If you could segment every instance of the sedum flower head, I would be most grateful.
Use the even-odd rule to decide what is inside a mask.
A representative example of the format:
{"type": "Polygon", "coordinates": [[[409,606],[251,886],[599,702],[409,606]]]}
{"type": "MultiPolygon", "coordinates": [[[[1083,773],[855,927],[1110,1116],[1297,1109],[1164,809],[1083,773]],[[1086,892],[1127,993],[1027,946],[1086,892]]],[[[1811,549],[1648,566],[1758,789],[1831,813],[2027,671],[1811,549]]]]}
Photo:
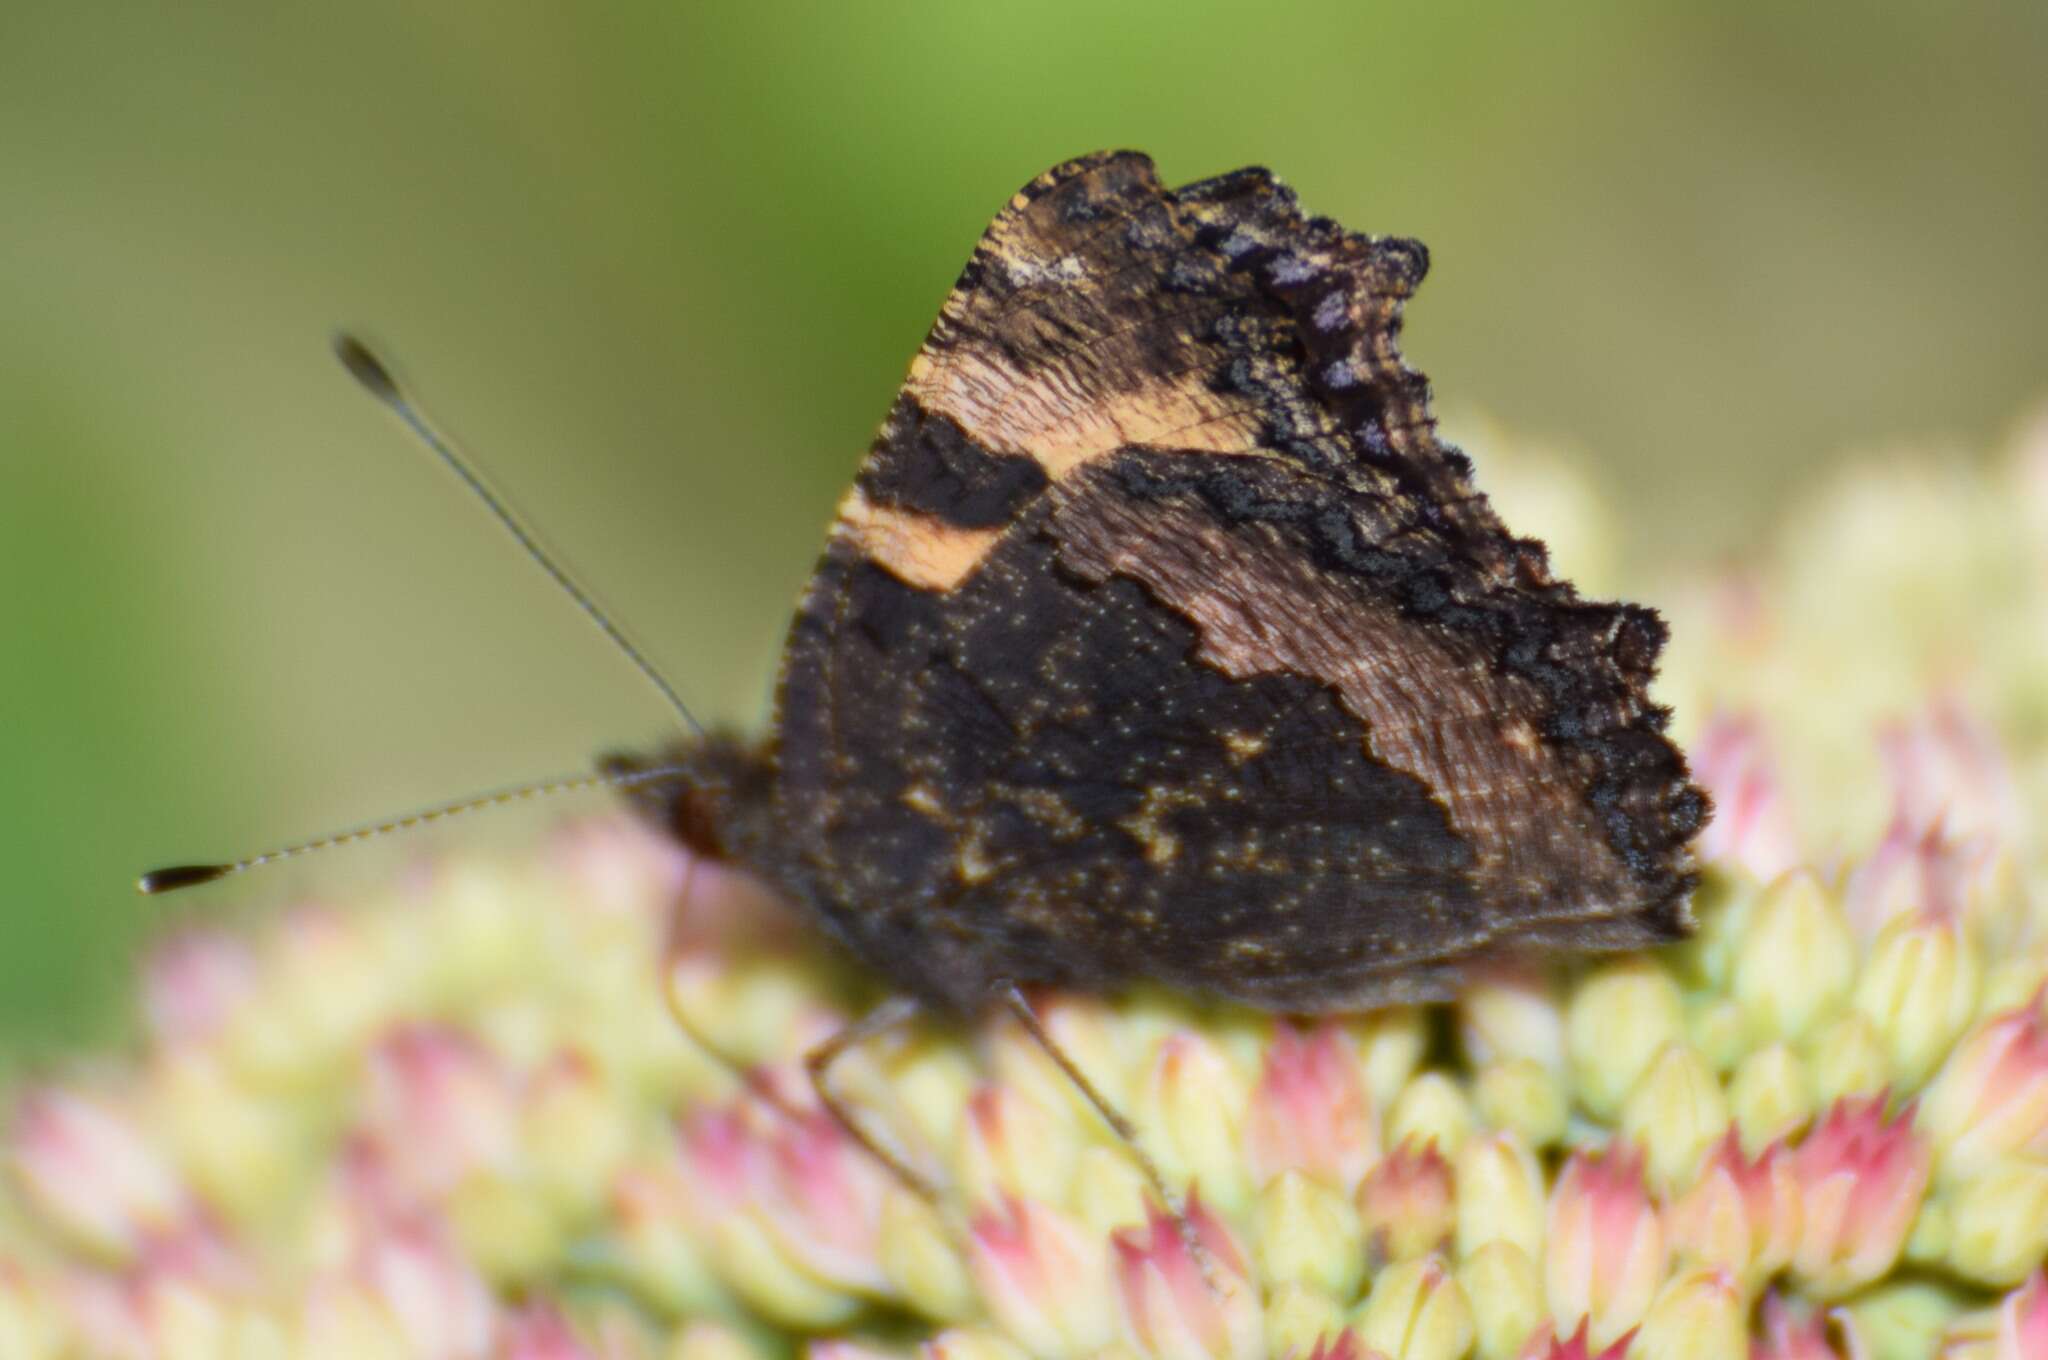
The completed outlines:
{"type": "Polygon", "coordinates": [[[2048,536],[2048,425],[2005,475],[1889,471],[1844,484],[1777,557],[1674,590],[1676,655],[1668,683],[1721,813],[1705,840],[1699,938],[1657,953],[1572,961],[1504,960],[1471,976],[1453,1004],[1292,1022],[1158,994],[1035,997],[1046,1029],[1122,1113],[1187,1210],[1180,1221],[1154,1200],[1139,1161],[1014,1021],[909,1027],[863,1044],[833,1074],[868,1133],[939,1191],[928,1201],[878,1163],[814,1101],[802,1057],[875,998],[752,882],[615,818],[567,826],[523,856],[450,858],[359,901],[290,907],[241,930],[190,928],[161,942],[142,969],[137,1050],[18,1081],[6,1095],[0,1242],[0,1356],[516,1358],[520,1360],[1065,1360],[1489,1360],[1720,1356],[1802,1360],[1921,1354],[1991,1360],[2048,1354],[2048,536]]]}

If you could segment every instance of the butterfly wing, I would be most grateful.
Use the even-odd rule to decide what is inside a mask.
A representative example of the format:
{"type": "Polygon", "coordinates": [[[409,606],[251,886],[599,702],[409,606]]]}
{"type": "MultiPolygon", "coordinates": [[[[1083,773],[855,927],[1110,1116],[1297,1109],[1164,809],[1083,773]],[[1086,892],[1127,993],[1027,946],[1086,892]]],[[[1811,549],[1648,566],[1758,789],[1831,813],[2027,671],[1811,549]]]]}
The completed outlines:
{"type": "Polygon", "coordinates": [[[1168,193],[1143,156],[1112,152],[1058,166],[1013,198],[974,253],[845,501],[791,632],[779,696],[772,833],[745,855],[818,913],[857,951],[912,992],[967,1008],[1007,981],[1105,986],[1145,977],[1289,1011],[1355,1006],[1436,989],[1452,964],[1504,946],[1627,947],[1682,934],[1692,875],[1685,845],[1708,812],[1646,691],[1664,630],[1649,609],[1585,601],[1550,576],[1542,545],[1510,535],[1472,484],[1464,455],[1436,440],[1425,384],[1395,349],[1400,307],[1427,267],[1419,244],[1359,236],[1300,213],[1289,191],[1256,169],[1168,193]]]}

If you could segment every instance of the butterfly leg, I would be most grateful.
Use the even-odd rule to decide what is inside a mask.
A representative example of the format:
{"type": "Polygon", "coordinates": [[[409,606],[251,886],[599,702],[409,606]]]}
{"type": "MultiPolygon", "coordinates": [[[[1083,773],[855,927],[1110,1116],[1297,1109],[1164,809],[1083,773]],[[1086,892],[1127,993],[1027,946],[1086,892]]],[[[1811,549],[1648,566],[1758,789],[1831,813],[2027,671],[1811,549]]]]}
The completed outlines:
{"type": "Polygon", "coordinates": [[[689,1040],[704,1054],[734,1077],[748,1093],[786,1119],[800,1123],[807,1113],[789,1099],[762,1067],[746,1063],[721,1047],[704,1032],[676,1001],[673,994],[664,989],[670,1018],[689,1040]]]}
{"type": "Polygon", "coordinates": [[[1170,1186],[1140,1140],[1135,1126],[1101,1093],[1051,1035],[1021,989],[1013,984],[1001,988],[1003,1003],[1041,1049],[1082,1094],[1090,1106],[1126,1147],[1148,1184],[1173,1221],[1181,1241],[1202,1272],[1211,1291],[1221,1294],[1228,1291],[1213,1255],[1202,1242],[1186,1212],[1185,1198],[1170,1186]]]}
{"type": "Polygon", "coordinates": [[[852,1049],[910,1021],[920,1011],[919,1003],[910,996],[898,996],[883,1002],[842,1028],[805,1054],[805,1065],[818,1100],[846,1133],[910,1190],[934,1205],[940,1201],[937,1187],[873,1134],[856,1115],[854,1109],[833,1090],[828,1075],[834,1063],[852,1049]]]}

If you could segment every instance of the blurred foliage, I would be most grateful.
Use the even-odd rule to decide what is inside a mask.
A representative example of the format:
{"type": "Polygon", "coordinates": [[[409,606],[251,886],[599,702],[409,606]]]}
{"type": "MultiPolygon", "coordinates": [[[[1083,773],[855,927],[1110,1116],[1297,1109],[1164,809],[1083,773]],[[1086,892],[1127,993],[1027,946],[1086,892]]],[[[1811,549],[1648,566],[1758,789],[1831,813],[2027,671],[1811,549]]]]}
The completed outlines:
{"type": "MultiPolygon", "coordinates": [[[[1412,313],[1410,350],[1447,405],[1580,450],[1632,516],[1633,550],[1665,556],[1739,550],[1823,458],[1905,436],[1979,446],[2040,390],[2048,228],[2048,10],[2014,3],[1427,5],[1346,2],[747,5],[357,1],[343,6],[14,2],[0,23],[0,543],[6,878],[0,909],[0,1032],[41,1043],[104,1026],[132,937],[158,910],[127,891],[139,867],[239,850],[583,762],[592,750],[661,736],[660,706],[328,360],[333,325],[365,326],[709,716],[758,721],[781,628],[832,502],[975,235],[1014,187],[1059,158],[1107,144],[1147,148],[1175,183],[1262,161],[1347,225],[1427,239],[1437,267],[1412,313]]],[[[267,894],[351,881],[412,844],[279,870],[267,894]]],[[[223,888],[170,909],[210,914],[238,897],[223,888]]],[[[516,835],[515,818],[441,834],[516,835]]]]}

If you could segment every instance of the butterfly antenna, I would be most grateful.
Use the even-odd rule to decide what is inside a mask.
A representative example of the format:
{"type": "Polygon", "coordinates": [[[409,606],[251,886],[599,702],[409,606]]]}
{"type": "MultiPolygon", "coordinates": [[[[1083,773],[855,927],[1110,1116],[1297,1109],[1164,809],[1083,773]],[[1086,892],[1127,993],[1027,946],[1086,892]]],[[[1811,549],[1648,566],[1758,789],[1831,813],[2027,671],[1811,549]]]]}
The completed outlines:
{"type": "Polygon", "coordinates": [[[636,770],[558,777],[503,789],[227,862],[170,866],[146,872],[137,880],[137,890],[146,895],[158,895],[224,879],[280,862],[489,809],[568,793],[601,788],[630,788],[690,773],[682,767],[662,766],[636,770]]]}
{"type": "Polygon", "coordinates": [[[437,430],[396,380],[388,366],[359,338],[345,332],[336,334],[332,347],[345,368],[369,394],[382,403],[462,482],[533,563],[537,565],[658,692],[691,735],[703,737],[704,729],[674,687],[599,605],[540,544],[448,438],[437,430]]]}

